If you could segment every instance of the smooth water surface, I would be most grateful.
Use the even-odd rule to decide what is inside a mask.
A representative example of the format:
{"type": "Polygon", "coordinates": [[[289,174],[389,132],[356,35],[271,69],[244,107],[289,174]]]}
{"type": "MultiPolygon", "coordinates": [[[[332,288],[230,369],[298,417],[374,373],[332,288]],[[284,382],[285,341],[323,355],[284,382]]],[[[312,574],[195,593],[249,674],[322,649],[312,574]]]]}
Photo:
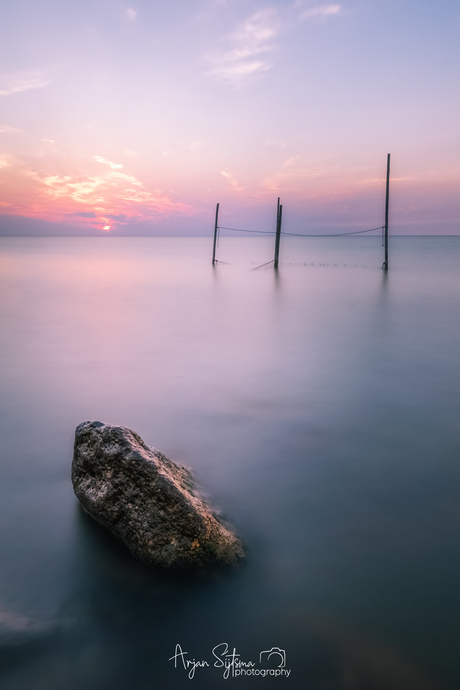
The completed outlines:
{"type": "Polygon", "coordinates": [[[217,266],[211,267],[211,238],[103,238],[0,238],[1,399],[0,538],[0,685],[3,690],[129,690],[238,687],[322,690],[449,690],[460,687],[460,469],[460,237],[391,238],[389,273],[382,272],[383,251],[378,238],[282,239],[279,272],[270,265],[251,270],[272,258],[272,238],[220,238],[217,266]],[[172,459],[192,467],[212,499],[229,517],[248,548],[247,564],[235,571],[193,576],[148,570],[79,509],[69,481],[74,429],[83,420],[127,425],[172,459]],[[259,653],[275,647],[285,650],[288,675],[225,677],[211,650],[222,642],[261,669],[259,653]],[[182,665],[171,660],[179,643],[189,658],[208,662],[190,679],[182,665]]]}

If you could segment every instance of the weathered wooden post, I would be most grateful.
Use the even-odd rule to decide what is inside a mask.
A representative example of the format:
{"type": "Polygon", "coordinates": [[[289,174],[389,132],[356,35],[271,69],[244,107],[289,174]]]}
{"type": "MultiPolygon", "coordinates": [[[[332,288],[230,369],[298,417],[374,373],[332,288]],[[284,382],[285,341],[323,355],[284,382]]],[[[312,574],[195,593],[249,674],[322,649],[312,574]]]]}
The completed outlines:
{"type": "Polygon", "coordinates": [[[219,203],[217,203],[216,210],[215,220],[214,237],[213,248],[212,265],[215,265],[216,243],[217,239],[218,225],[219,203]]]}
{"type": "Polygon", "coordinates": [[[276,232],[275,243],[274,266],[275,269],[278,269],[279,257],[279,251],[281,230],[282,210],[282,205],[280,205],[280,198],[278,198],[277,211],[277,217],[276,232]]]}
{"type": "Polygon", "coordinates": [[[383,264],[383,268],[387,271],[389,266],[388,259],[388,227],[389,205],[389,193],[390,171],[390,153],[387,156],[387,163],[386,186],[386,191],[385,214],[384,239],[385,249],[385,259],[383,264]]]}

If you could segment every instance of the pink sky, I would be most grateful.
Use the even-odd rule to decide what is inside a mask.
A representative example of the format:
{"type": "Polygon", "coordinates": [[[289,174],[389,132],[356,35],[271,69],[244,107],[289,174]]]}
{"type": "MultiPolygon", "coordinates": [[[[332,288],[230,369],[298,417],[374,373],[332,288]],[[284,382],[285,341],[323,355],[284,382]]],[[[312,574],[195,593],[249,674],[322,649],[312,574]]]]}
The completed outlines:
{"type": "Polygon", "coordinates": [[[321,4],[304,1],[264,3],[239,0],[201,0],[192,3],[174,2],[158,10],[145,1],[130,5],[85,1],[72,8],[50,0],[27,6],[21,0],[2,10],[3,71],[0,76],[0,234],[20,233],[20,219],[41,220],[41,232],[47,221],[77,232],[82,228],[119,233],[202,234],[211,233],[215,203],[220,202],[224,221],[263,230],[271,222],[278,195],[282,197],[286,230],[372,227],[382,224],[386,154],[392,153],[391,224],[395,233],[460,233],[460,149],[458,92],[460,11],[455,0],[444,0],[438,4],[371,0],[321,4]]]}

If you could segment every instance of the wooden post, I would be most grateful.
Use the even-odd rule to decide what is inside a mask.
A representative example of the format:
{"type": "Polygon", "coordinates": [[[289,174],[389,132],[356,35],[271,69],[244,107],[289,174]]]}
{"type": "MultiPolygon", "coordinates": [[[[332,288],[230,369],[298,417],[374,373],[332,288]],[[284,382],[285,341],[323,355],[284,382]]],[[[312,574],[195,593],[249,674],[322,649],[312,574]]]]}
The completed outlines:
{"type": "Polygon", "coordinates": [[[214,237],[213,248],[212,265],[215,265],[216,244],[217,238],[218,224],[219,204],[220,203],[217,203],[216,210],[215,220],[214,237]]]}
{"type": "Polygon", "coordinates": [[[384,239],[385,249],[385,259],[383,264],[383,268],[387,271],[389,266],[388,259],[388,227],[389,205],[389,193],[390,171],[390,153],[387,156],[387,163],[386,186],[386,191],[385,214],[384,239]]]}
{"type": "Polygon", "coordinates": [[[282,207],[280,204],[280,198],[278,198],[277,211],[277,217],[276,232],[275,243],[274,266],[275,269],[278,269],[279,257],[279,252],[281,229],[282,207]]]}

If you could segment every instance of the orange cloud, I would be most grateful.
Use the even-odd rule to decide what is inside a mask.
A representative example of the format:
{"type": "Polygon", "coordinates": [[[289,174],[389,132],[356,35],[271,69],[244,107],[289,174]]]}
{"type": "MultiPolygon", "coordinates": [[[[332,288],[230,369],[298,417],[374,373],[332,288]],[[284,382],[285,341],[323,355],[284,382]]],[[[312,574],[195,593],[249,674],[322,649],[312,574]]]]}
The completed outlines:
{"type": "Polygon", "coordinates": [[[8,212],[16,214],[45,218],[52,220],[73,216],[82,222],[100,226],[107,231],[115,216],[124,220],[150,220],[162,216],[182,214],[191,215],[193,211],[190,206],[175,201],[158,189],[150,191],[133,175],[120,171],[121,165],[106,160],[98,156],[93,156],[97,162],[106,164],[110,169],[99,174],[79,175],[62,175],[23,168],[12,163],[11,159],[5,157],[3,173],[3,188],[9,203],[8,212]]]}

